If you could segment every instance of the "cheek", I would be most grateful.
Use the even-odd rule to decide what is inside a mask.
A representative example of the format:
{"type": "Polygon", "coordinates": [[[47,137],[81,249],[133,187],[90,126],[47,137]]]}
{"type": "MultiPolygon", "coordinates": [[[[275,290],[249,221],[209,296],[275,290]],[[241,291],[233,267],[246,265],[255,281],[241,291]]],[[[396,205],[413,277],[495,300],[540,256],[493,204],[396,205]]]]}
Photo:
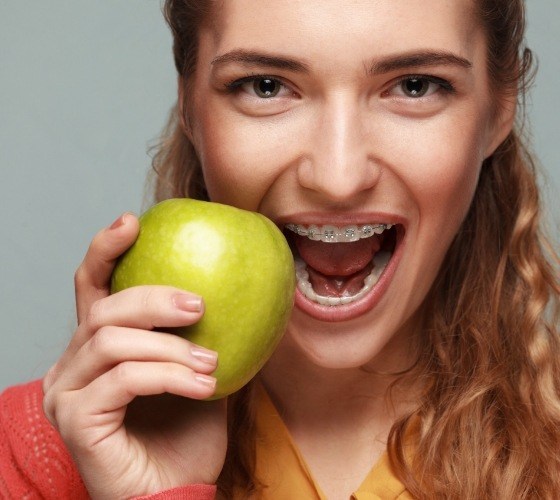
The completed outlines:
{"type": "Polygon", "coordinates": [[[410,197],[416,202],[421,222],[440,225],[443,233],[439,232],[439,238],[448,230],[451,237],[455,233],[468,210],[476,188],[483,159],[484,139],[481,132],[484,128],[477,121],[467,122],[463,120],[459,126],[453,121],[447,121],[445,126],[435,123],[431,126],[427,126],[411,137],[411,142],[398,153],[402,157],[400,175],[401,179],[408,189],[410,197]]]}
{"type": "Polygon", "coordinates": [[[407,253],[400,268],[402,281],[411,284],[408,292],[399,297],[403,304],[407,304],[410,310],[416,310],[422,303],[440,269],[445,256],[469,209],[476,189],[483,159],[484,138],[481,134],[480,124],[470,123],[455,127],[435,127],[433,133],[425,127],[415,140],[410,140],[408,148],[403,148],[398,152],[400,161],[396,169],[400,178],[401,184],[405,186],[409,210],[413,214],[410,227],[410,239],[412,251],[407,253]]]}
{"type": "Polygon", "coordinates": [[[202,113],[195,134],[195,145],[200,157],[207,189],[211,199],[216,202],[225,203],[247,209],[257,210],[262,199],[271,186],[291,163],[290,156],[293,149],[286,144],[287,136],[286,129],[268,121],[249,120],[237,115],[229,116],[229,112],[219,111],[202,113]],[[278,131],[283,131],[286,137],[280,137],[278,131]]]}

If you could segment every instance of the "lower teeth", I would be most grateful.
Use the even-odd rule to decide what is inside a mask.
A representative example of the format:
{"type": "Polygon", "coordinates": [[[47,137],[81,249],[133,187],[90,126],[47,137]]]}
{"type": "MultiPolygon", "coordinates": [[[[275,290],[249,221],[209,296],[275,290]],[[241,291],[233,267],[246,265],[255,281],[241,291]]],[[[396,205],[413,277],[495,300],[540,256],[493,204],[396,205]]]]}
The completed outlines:
{"type": "Polygon", "coordinates": [[[309,275],[304,261],[299,258],[295,260],[296,267],[297,287],[308,299],[319,304],[329,306],[335,306],[348,304],[358,300],[366,295],[377,283],[380,277],[387,265],[392,255],[392,252],[381,251],[376,253],[373,259],[374,266],[369,275],[365,278],[363,287],[354,295],[344,295],[340,297],[321,296],[315,292],[312,285],[309,280],[309,275]]]}

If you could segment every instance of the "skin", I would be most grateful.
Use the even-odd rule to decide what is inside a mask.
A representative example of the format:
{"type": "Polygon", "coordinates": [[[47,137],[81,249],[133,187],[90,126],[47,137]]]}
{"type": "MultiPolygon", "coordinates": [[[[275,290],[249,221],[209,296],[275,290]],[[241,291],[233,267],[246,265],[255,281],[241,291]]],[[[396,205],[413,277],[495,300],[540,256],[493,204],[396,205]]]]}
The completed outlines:
{"type": "MultiPolygon", "coordinates": [[[[515,107],[504,100],[497,115],[486,77],[484,39],[465,1],[356,0],[342,8],[337,0],[289,0],[284,2],[239,0],[223,3],[211,26],[202,29],[196,72],[188,96],[181,92],[179,100],[186,100],[191,138],[201,160],[210,199],[263,213],[279,224],[317,222],[344,225],[360,220],[399,222],[407,229],[397,268],[369,310],[346,321],[320,321],[296,307],[284,340],[261,376],[320,487],[333,499],[349,498],[384,449],[387,433],[394,419],[414,403],[415,387],[402,388],[389,409],[383,397],[391,377],[377,374],[405,369],[410,363],[424,299],[471,202],[482,163],[505,138],[511,127],[515,107]],[[266,75],[283,83],[277,96],[266,99],[256,95],[249,80],[232,91],[226,86],[252,75],[266,75]],[[404,95],[400,79],[412,75],[435,77],[424,97],[404,95]],[[254,61],[255,53],[276,58],[275,62],[254,61]],[[252,61],[238,61],[242,50],[252,61]]],[[[192,296],[164,287],[143,287],[108,296],[108,283],[115,259],[135,240],[138,220],[128,214],[112,227],[97,234],[75,278],[79,327],[66,352],[45,378],[45,411],[72,451],[94,498],[139,495],[190,482],[215,482],[223,463],[226,446],[224,402],[191,405],[174,398],[164,407],[176,424],[161,435],[161,420],[149,425],[133,413],[124,422],[124,411],[135,395],[156,395],[164,392],[199,400],[212,394],[213,352],[201,356],[187,341],[149,330],[196,322],[204,312],[193,305],[192,296]]]]}
{"type": "MultiPolygon", "coordinates": [[[[254,2],[248,1],[226,2],[221,11],[221,21],[203,31],[191,104],[192,138],[201,158],[210,199],[262,212],[276,222],[352,224],[357,221],[399,221],[407,228],[402,257],[385,293],[367,313],[347,321],[321,322],[296,307],[284,341],[263,373],[263,379],[320,485],[334,497],[349,498],[384,448],[386,434],[397,415],[386,409],[382,396],[391,378],[365,374],[361,367],[385,372],[402,370],[412,362],[410,348],[423,301],[472,200],[483,159],[489,156],[509,131],[511,115],[494,127],[485,63],[485,43],[464,2],[357,1],[341,10],[339,2],[254,2]],[[250,81],[233,92],[223,91],[227,85],[250,74],[276,77],[283,85],[275,98],[260,98],[250,81]],[[434,82],[423,98],[404,95],[398,79],[413,74],[430,75],[453,84],[452,93],[434,82]],[[442,52],[455,57],[427,65],[406,63],[406,56],[442,52]],[[241,51],[292,61],[291,66],[238,58],[241,51]],[[354,475],[340,479],[340,463],[349,464],[354,475]],[[325,431],[341,427],[339,434],[325,442],[325,431]],[[365,417],[357,432],[348,434],[356,425],[356,414],[365,417]],[[367,436],[379,436],[374,446],[367,436]]],[[[410,394],[397,402],[397,414],[408,406],[410,394]]]]}

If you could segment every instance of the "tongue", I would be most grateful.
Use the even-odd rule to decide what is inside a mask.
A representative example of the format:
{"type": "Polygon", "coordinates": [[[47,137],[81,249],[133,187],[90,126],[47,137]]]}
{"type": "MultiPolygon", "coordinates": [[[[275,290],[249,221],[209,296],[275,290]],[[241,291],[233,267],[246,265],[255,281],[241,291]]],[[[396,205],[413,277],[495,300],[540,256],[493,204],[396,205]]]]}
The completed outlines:
{"type": "Polygon", "coordinates": [[[299,235],[296,239],[296,244],[299,254],[308,266],[326,276],[346,277],[354,274],[364,269],[370,262],[375,254],[380,248],[380,242],[377,236],[359,240],[354,242],[344,243],[327,243],[319,241],[314,241],[299,235]]]}
{"type": "Polygon", "coordinates": [[[380,249],[381,243],[377,236],[348,243],[327,243],[319,241],[314,241],[302,236],[296,236],[296,244],[300,257],[306,262],[309,279],[315,292],[322,296],[340,297],[347,296],[352,296],[358,293],[364,285],[364,281],[373,268],[372,260],[374,255],[380,249]]]}
{"type": "Polygon", "coordinates": [[[374,267],[371,262],[361,270],[349,276],[327,276],[320,273],[308,266],[307,268],[310,282],[315,292],[320,296],[335,297],[348,297],[356,295],[363,287],[365,280],[374,267]]]}

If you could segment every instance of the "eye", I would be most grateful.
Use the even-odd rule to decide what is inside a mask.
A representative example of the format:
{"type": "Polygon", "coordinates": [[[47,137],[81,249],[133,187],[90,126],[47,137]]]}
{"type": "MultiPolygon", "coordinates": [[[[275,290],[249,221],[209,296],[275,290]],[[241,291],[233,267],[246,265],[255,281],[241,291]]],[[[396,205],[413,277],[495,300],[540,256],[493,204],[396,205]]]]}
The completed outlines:
{"type": "Polygon", "coordinates": [[[426,79],[416,78],[410,78],[406,80],[400,82],[400,88],[405,95],[412,97],[420,97],[425,95],[430,90],[430,86],[432,82],[427,81],[426,79]]]}
{"type": "Polygon", "coordinates": [[[280,91],[282,86],[279,81],[268,78],[261,78],[253,80],[253,89],[255,93],[258,97],[265,98],[275,97],[280,91]]]}
{"type": "Polygon", "coordinates": [[[255,75],[246,77],[227,83],[226,86],[227,90],[232,93],[242,91],[251,96],[261,99],[268,99],[279,96],[290,95],[293,93],[281,81],[275,78],[266,76],[256,76],[255,75]]]}
{"type": "Polygon", "coordinates": [[[449,92],[453,92],[453,86],[445,80],[431,76],[418,76],[412,75],[400,79],[395,86],[390,89],[387,93],[395,96],[415,99],[423,97],[427,97],[439,91],[449,92]]]}

